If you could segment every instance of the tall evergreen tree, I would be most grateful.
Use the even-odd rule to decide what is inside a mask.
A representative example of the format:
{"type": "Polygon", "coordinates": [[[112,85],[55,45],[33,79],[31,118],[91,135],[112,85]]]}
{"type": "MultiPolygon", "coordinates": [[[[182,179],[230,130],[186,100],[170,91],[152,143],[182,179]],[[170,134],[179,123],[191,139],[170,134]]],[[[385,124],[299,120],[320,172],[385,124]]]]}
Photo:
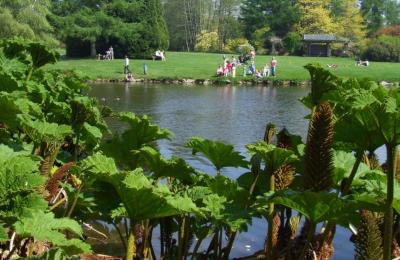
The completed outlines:
{"type": "Polygon", "coordinates": [[[293,25],[299,20],[299,12],[294,0],[283,0],[279,1],[273,0],[244,0],[241,9],[241,20],[243,21],[245,28],[245,35],[249,38],[251,38],[253,33],[258,29],[269,27],[271,32],[278,36],[283,36],[293,29],[293,25]]]}

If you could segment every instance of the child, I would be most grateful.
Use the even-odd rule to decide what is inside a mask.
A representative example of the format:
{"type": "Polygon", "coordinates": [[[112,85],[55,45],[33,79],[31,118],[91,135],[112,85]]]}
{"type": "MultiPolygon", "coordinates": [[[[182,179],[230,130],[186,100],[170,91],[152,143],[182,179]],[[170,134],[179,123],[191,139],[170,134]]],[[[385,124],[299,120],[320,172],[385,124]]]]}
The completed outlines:
{"type": "Polygon", "coordinates": [[[224,74],[224,73],[223,69],[221,65],[219,65],[217,69],[216,74],[218,76],[223,76],[224,74]]]}
{"type": "Polygon", "coordinates": [[[266,65],[264,66],[262,76],[265,77],[269,77],[270,70],[268,64],[264,64],[266,65]]]}

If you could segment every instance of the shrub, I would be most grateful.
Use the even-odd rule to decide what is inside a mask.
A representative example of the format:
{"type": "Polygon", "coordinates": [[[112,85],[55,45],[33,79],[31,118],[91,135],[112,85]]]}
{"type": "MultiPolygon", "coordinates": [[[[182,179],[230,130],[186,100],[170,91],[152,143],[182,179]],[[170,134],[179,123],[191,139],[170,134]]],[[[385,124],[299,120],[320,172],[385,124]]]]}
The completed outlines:
{"type": "Polygon", "coordinates": [[[247,39],[243,38],[237,38],[233,39],[229,39],[225,45],[224,48],[224,52],[229,53],[243,53],[242,50],[246,51],[248,51],[244,53],[247,53],[253,48],[249,43],[247,39]]]}
{"type": "Polygon", "coordinates": [[[212,32],[202,31],[197,37],[196,41],[195,50],[201,52],[217,52],[218,50],[218,36],[217,32],[212,32]]]}
{"type": "Polygon", "coordinates": [[[396,36],[400,36],[400,25],[396,25],[396,26],[387,27],[380,30],[379,30],[377,34],[380,35],[385,35],[396,36]]]}
{"type": "Polygon", "coordinates": [[[283,39],[283,43],[285,51],[289,53],[289,54],[293,54],[298,55],[302,54],[302,36],[297,33],[293,32],[289,32],[283,39]]]}
{"type": "Polygon", "coordinates": [[[400,38],[395,36],[382,35],[375,39],[370,42],[367,47],[362,56],[365,59],[376,61],[385,61],[400,62],[400,38]]]}

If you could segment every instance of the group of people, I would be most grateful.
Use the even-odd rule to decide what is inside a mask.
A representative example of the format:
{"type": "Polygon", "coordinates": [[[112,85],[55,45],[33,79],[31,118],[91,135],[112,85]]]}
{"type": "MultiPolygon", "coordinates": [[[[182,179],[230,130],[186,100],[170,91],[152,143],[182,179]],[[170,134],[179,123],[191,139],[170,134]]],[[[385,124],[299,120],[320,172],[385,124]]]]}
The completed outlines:
{"type": "Polygon", "coordinates": [[[232,56],[231,60],[227,59],[225,55],[223,57],[224,61],[223,65],[219,65],[216,71],[216,76],[223,76],[227,77],[230,76],[234,78],[236,75],[236,71],[238,66],[242,66],[242,76],[244,77],[248,75],[253,75],[257,79],[265,77],[265,78],[271,76],[276,77],[276,68],[278,63],[275,57],[272,57],[270,64],[265,64],[262,69],[256,69],[254,59],[256,53],[251,53],[248,55],[240,55],[238,60],[232,56]],[[250,60],[250,64],[247,71],[247,61],[250,60]]]}
{"type": "Polygon", "coordinates": [[[153,56],[153,60],[157,60],[166,61],[165,52],[161,50],[157,50],[153,56]]]}
{"type": "Polygon", "coordinates": [[[360,58],[358,61],[357,59],[356,66],[369,66],[369,61],[368,60],[362,61],[360,58]]]}
{"type": "Polygon", "coordinates": [[[114,51],[112,46],[111,45],[109,49],[108,49],[104,55],[100,54],[97,55],[97,59],[100,60],[114,60],[114,51]]]}

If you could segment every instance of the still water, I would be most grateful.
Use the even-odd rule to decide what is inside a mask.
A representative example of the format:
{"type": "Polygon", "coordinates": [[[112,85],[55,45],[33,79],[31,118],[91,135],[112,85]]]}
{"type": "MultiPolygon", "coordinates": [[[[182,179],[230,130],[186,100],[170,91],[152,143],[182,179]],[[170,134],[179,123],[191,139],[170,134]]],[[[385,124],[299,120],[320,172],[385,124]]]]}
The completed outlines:
{"type": "MultiPolygon", "coordinates": [[[[146,114],[150,116],[153,122],[163,128],[167,128],[175,134],[171,141],[162,141],[158,143],[161,153],[168,158],[174,155],[182,157],[196,169],[211,173],[215,172],[211,164],[205,159],[198,156],[194,157],[189,149],[184,147],[185,143],[193,136],[198,136],[209,139],[220,140],[234,145],[237,150],[247,157],[245,146],[263,138],[266,124],[272,122],[280,129],[285,126],[291,133],[301,135],[304,141],[309,121],[303,118],[310,112],[297,100],[309,93],[309,88],[280,88],[260,86],[241,86],[237,87],[221,86],[141,85],[107,84],[95,84],[92,89],[91,94],[99,99],[101,104],[107,105],[116,111],[129,111],[141,115],[146,114]]],[[[240,234],[236,240],[230,256],[237,257],[249,255],[263,248],[264,239],[267,231],[266,222],[255,218],[248,232],[240,234]]],[[[335,237],[335,254],[333,259],[345,260],[354,258],[353,244],[349,241],[350,233],[340,227],[335,237]]],[[[227,168],[223,173],[232,178],[238,178],[245,170],[227,168]]],[[[118,125],[111,125],[111,129],[119,129],[118,125]]]]}

